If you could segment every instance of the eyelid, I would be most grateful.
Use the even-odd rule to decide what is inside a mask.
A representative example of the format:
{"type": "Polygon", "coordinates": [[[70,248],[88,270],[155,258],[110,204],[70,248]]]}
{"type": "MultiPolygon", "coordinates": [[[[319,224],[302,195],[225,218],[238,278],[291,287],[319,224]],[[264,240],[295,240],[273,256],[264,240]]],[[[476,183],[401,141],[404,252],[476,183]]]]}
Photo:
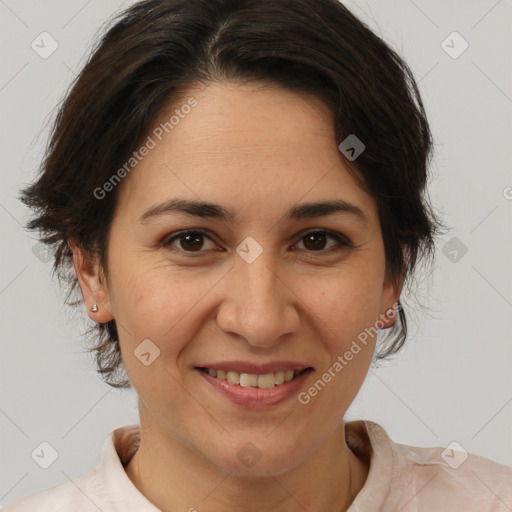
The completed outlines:
{"type": "MultiPolygon", "coordinates": [[[[335,239],[342,245],[345,245],[352,248],[355,246],[350,239],[345,235],[341,233],[324,228],[309,228],[299,234],[298,238],[301,239],[307,235],[311,233],[322,233],[335,239]]],[[[321,253],[326,252],[329,250],[325,250],[321,251],[307,251],[312,253],[317,252],[321,253]]]]}
{"type": "Polygon", "coordinates": [[[199,254],[207,251],[185,251],[181,249],[172,247],[171,246],[174,241],[189,234],[200,234],[209,239],[215,243],[208,231],[201,228],[191,228],[172,233],[172,234],[164,236],[164,238],[158,243],[165,248],[190,255],[199,254]]]}

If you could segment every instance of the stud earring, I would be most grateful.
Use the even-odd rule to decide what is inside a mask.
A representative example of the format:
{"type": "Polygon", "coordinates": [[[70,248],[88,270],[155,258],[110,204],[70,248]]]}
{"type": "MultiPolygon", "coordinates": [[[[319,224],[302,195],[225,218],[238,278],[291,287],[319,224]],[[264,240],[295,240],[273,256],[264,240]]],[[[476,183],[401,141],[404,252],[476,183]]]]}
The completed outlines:
{"type": "Polygon", "coordinates": [[[98,310],[98,306],[95,304],[93,304],[90,308],[91,311],[93,312],[97,312],[98,310]]]}

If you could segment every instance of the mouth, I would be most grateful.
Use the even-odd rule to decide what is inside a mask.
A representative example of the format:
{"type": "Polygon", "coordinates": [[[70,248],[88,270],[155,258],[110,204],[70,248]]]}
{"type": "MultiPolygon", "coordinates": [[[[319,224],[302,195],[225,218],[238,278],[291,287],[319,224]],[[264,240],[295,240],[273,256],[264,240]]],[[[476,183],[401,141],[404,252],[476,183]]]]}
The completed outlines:
{"type": "Polygon", "coordinates": [[[220,381],[224,381],[232,385],[247,388],[272,388],[294,380],[305,373],[312,371],[313,367],[308,367],[301,369],[281,371],[270,373],[259,374],[251,373],[241,373],[236,371],[203,367],[195,367],[199,370],[207,374],[211,377],[220,381]]]}

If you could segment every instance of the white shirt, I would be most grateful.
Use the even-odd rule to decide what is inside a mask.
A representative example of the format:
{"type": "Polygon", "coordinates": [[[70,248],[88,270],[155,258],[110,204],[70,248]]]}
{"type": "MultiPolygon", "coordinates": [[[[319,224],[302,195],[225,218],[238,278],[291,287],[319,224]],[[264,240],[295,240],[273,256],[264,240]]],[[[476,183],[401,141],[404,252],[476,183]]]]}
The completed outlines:
{"type": "MultiPolygon", "coordinates": [[[[464,460],[466,454],[439,447],[425,448],[394,443],[380,425],[368,420],[350,421],[345,424],[347,443],[356,454],[363,453],[370,457],[370,469],[365,483],[347,512],[512,512],[512,467],[502,465],[481,456],[471,454],[464,460]]],[[[160,512],[136,487],[129,478],[124,468],[138,448],[140,440],[140,425],[127,425],[110,432],[103,446],[101,461],[97,466],[70,481],[66,481],[44,490],[36,492],[8,506],[5,510],[11,512],[160,512]]]]}

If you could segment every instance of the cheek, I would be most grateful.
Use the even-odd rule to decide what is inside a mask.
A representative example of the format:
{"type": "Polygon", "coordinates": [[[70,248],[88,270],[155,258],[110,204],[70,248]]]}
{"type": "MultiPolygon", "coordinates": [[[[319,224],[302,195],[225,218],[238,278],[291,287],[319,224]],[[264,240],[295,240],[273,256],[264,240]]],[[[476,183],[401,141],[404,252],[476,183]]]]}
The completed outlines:
{"type": "Polygon", "coordinates": [[[309,409],[314,422],[320,423],[328,430],[335,427],[342,419],[346,411],[357,395],[365,379],[373,357],[377,332],[375,324],[379,314],[380,292],[377,284],[378,280],[353,273],[350,278],[331,280],[330,284],[318,283],[310,292],[309,306],[317,329],[317,339],[321,340],[325,356],[321,360],[321,367],[317,368],[315,380],[310,381],[299,401],[309,409]]]}
{"type": "MultiPolygon", "coordinates": [[[[130,344],[146,338],[152,338],[163,341],[173,328],[181,322],[198,303],[206,292],[213,284],[212,277],[204,273],[186,271],[170,263],[163,252],[150,252],[132,251],[123,248],[117,239],[112,242],[111,265],[111,302],[114,315],[120,324],[119,329],[125,332],[125,338],[130,339],[130,344]]],[[[127,248],[136,244],[133,240],[128,240],[127,248]]]]}
{"type": "Polygon", "coordinates": [[[363,330],[374,324],[379,315],[380,297],[382,292],[380,284],[381,280],[370,271],[359,271],[351,267],[321,279],[311,280],[300,289],[300,297],[305,297],[304,301],[315,316],[320,319],[325,328],[325,338],[340,350],[363,330]]]}
{"type": "Polygon", "coordinates": [[[117,321],[123,362],[127,373],[136,390],[150,401],[162,399],[173,406],[185,407],[187,403],[187,395],[178,383],[184,370],[183,365],[187,363],[185,356],[195,340],[200,338],[200,332],[211,317],[212,312],[211,291],[219,280],[219,276],[212,273],[204,273],[180,272],[166,264],[146,266],[138,263],[136,274],[125,273],[126,278],[124,284],[118,282],[114,314],[117,321]]]}
{"type": "Polygon", "coordinates": [[[117,289],[116,314],[123,363],[129,378],[138,394],[149,408],[154,411],[165,404],[165,410],[180,410],[190,406],[188,395],[179,383],[180,377],[179,359],[189,341],[195,337],[200,324],[194,322],[196,307],[204,293],[199,280],[179,278],[169,272],[156,269],[142,270],[139,264],[139,274],[126,279],[125,286],[117,289]]]}
{"type": "Polygon", "coordinates": [[[129,336],[133,340],[137,338],[154,338],[156,342],[162,342],[170,337],[179,339],[177,332],[183,329],[187,323],[186,318],[198,304],[203,294],[201,283],[196,280],[190,280],[184,283],[174,278],[164,279],[155,272],[150,275],[142,273],[130,282],[130,286],[125,289],[122,300],[116,304],[119,308],[118,315],[126,326],[129,336]]]}
{"type": "MultiPolygon", "coordinates": [[[[320,382],[311,392],[311,399],[316,392],[321,394],[323,398],[316,402],[315,408],[323,404],[319,415],[332,407],[342,411],[352,402],[365,378],[374,353],[377,332],[376,323],[379,317],[380,297],[381,291],[379,287],[380,279],[370,272],[357,272],[352,268],[338,274],[337,279],[330,277],[328,281],[317,281],[314,287],[308,287],[309,295],[304,288],[300,297],[309,297],[307,304],[311,312],[311,316],[317,327],[317,337],[321,340],[326,356],[322,361],[322,365],[316,378],[322,379],[328,391],[318,392],[324,388],[320,382]]],[[[323,420],[331,421],[328,415],[323,420]]]]}

